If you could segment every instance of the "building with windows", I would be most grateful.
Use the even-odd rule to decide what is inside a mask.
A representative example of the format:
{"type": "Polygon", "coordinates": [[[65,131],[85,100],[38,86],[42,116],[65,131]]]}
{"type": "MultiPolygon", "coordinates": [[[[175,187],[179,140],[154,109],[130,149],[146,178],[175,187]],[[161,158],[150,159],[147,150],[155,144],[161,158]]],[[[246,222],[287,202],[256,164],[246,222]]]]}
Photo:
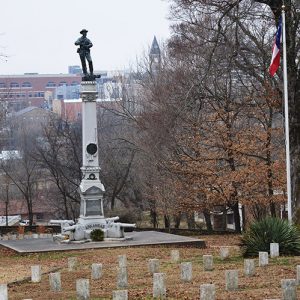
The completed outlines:
{"type": "Polygon", "coordinates": [[[2,106],[9,112],[19,111],[20,110],[27,107],[32,106],[47,108],[51,108],[51,101],[55,96],[56,87],[75,87],[80,85],[81,79],[80,74],[50,74],[26,73],[23,75],[0,75],[0,101],[6,104],[2,106]]]}

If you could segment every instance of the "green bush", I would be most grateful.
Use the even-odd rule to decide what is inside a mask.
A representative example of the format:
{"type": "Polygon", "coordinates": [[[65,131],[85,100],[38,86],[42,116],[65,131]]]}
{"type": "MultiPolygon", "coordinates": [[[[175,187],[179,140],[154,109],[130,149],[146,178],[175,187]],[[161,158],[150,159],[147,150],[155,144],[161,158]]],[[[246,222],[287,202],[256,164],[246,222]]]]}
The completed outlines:
{"type": "Polygon", "coordinates": [[[249,228],[243,235],[241,239],[241,244],[244,256],[257,256],[259,251],[270,252],[270,243],[279,243],[280,254],[289,255],[300,255],[300,233],[296,226],[289,224],[288,221],[269,217],[262,220],[253,223],[249,228]]]}
{"type": "Polygon", "coordinates": [[[94,229],[93,231],[92,229],[90,236],[93,242],[94,241],[103,241],[104,239],[104,232],[100,229],[94,229]]]}

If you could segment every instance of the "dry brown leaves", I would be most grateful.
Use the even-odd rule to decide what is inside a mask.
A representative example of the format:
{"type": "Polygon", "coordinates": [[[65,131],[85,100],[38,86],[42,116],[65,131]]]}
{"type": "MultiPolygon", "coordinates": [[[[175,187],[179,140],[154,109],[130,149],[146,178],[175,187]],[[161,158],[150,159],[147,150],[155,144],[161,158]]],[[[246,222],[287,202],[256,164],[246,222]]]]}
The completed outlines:
{"type": "Polygon", "coordinates": [[[217,291],[216,300],[227,300],[281,298],[280,279],[295,278],[296,265],[300,263],[300,257],[282,257],[270,260],[270,265],[264,268],[257,267],[256,276],[247,278],[243,274],[243,260],[238,250],[239,237],[234,235],[201,236],[207,241],[207,249],[187,248],[180,248],[181,261],[189,261],[193,263],[193,280],[189,283],[181,282],[179,264],[170,262],[170,247],[147,247],[133,248],[103,249],[69,252],[38,254],[21,256],[0,248],[1,253],[0,276],[0,283],[10,282],[30,275],[30,265],[41,264],[43,272],[47,272],[60,266],[63,292],[57,293],[49,292],[48,274],[43,275],[41,283],[26,282],[11,284],[9,288],[9,298],[13,300],[28,298],[44,300],[55,299],[76,299],[75,280],[81,278],[91,278],[91,263],[103,263],[103,276],[101,280],[90,280],[91,299],[112,299],[112,290],[116,290],[116,280],[118,260],[117,255],[127,254],[128,267],[129,299],[152,299],[152,277],[149,273],[147,263],[150,258],[160,258],[161,272],[166,273],[166,279],[168,299],[199,299],[199,285],[205,283],[215,283],[217,291]],[[225,272],[229,269],[239,269],[239,290],[234,292],[225,292],[225,272]],[[202,254],[214,254],[215,271],[203,272],[202,254]],[[67,259],[71,256],[77,256],[79,261],[79,269],[73,272],[67,271],[67,259]],[[225,261],[219,260],[219,249],[222,245],[230,247],[231,258],[225,261]]]}

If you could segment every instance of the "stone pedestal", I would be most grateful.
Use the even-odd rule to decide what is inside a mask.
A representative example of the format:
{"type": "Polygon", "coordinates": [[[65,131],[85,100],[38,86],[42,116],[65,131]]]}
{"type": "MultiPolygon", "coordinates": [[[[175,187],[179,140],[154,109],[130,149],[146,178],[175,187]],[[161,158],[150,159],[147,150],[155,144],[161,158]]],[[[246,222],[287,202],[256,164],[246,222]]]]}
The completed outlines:
{"type": "Polygon", "coordinates": [[[166,291],[165,278],[165,274],[163,273],[154,273],[153,276],[153,298],[165,299],[166,297],[166,291]]]}
{"type": "Polygon", "coordinates": [[[200,285],[200,300],[215,300],[216,289],[214,284],[204,284],[200,285]]]}
{"type": "Polygon", "coordinates": [[[86,300],[90,299],[89,282],[89,280],[87,279],[77,279],[76,282],[76,286],[77,300],[86,300]]]}
{"type": "Polygon", "coordinates": [[[191,281],[192,279],[192,263],[190,262],[183,262],[185,263],[181,263],[180,267],[181,273],[181,280],[187,282],[191,281]]]}

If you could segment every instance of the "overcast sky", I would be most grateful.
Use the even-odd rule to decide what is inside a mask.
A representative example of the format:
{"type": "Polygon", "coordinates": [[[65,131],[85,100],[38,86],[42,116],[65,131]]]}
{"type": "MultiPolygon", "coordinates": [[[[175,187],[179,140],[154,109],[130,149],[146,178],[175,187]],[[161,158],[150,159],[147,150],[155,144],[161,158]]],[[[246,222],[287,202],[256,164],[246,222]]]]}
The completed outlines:
{"type": "Polygon", "coordinates": [[[7,0],[1,2],[0,35],[0,52],[9,56],[5,59],[0,59],[0,74],[22,74],[26,72],[37,72],[42,74],[67,73],[68,65],[81,65],[74,42],[80,36],[79,31],[85,27],[88,31],[88,36],[94,44],[91,53],[95,70],[121,70],[126,69],[136,61],[136,57],[140,57],[148,48],[155,34],[159,41],[166,40],[170,34],[168,15],[169,2],[160,0],[7,0]]]}

